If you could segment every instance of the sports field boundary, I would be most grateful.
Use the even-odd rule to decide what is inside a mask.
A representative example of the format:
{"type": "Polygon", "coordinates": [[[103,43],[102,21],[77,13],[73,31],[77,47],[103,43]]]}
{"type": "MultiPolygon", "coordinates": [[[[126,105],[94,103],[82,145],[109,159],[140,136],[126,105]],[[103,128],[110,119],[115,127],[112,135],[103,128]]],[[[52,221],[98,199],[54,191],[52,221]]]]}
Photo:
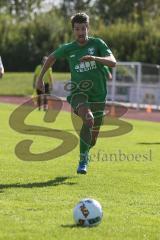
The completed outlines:
{"type": "MultiPolygon", "coordinates": [[[[133,119],[140,120],[156,122],[160,122],[160,111],[156,111],[152,110],[151,112],[147,112],[146,110],[142,109],[135,109],[130,107],[126,107],[128,108],[127,112],[123,115],[123,118],[129,119],[133,119]]],[[[12,104],[16,104],[18,105],[23,103],[31,99],[31,97],[29,96],[21,97],[23,96],[0,96],[0,102],[5,103],[12,104]]],[[[60,98],[63,102],[62,111],[66,111],[70,112],[71,111],[71,107],[70,106],[66,100],[65,98],[60,98]]]]}

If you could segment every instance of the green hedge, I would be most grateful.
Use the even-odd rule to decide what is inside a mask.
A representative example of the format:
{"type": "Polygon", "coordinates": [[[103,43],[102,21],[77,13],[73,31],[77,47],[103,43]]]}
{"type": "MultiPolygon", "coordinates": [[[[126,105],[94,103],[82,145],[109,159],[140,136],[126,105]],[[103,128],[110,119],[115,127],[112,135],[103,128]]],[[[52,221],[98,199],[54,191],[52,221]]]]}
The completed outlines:
{"type": "MultiPolygon", "coordinates": [[[[37,16],[32,20],[30,20],[19,22],[16,19],[5,14],[0,14],[0,54],[3,60],[6,71],[33,71],[36,65],[40,63],[42,56],[47,55],[61,44],[72,40],[70,21],[66,20],[59,12],[53,10],[49,13],[43,13],[37,16]]],[[[160,63],[160,49],[159,45],[160,41],[160,34],[159,30],[160,26],[160,16],[150,20],[146,17],[143,26],[136,22],[126,22],[118,21],[111,25],[106,26],[103,21],[98,18],[97,19],[92,16],[91,27],[90,34],[96,36],[100,37],[105,40],[119,61],[140,61],[150,63],[160,63]]],[[[67,62],[63,60],[61,61],[57,61],[55,67],[56,71],[69,71],[67,62]]]]}

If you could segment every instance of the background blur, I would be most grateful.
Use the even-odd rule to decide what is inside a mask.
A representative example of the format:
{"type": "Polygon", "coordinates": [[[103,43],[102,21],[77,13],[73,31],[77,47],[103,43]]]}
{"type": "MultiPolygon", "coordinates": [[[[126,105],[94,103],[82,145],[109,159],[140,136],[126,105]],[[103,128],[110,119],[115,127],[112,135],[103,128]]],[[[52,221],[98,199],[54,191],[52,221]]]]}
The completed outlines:
{"type": "MultiPolygon", "coordinates": [[[[118,61],[136,61],[155,64],[160,64],[160,1],[158,0],[121,0],[123,1],[115,0],[53,0],[0,0],[0,53],[5,67],[5,71],[33,71],[36,65],[40,63],[42,56],[51,52],[61,44],[72,40],[72,31],[70,23],[70,16],[76,12],[81,11],[85,11],[90,15],[91,21],[90,35],[98,36],[105,40],[108,45],[112,50],[118,61]]],[[[63,72],[68,71],[68,67],[65,61],[61,61],[61,65],[57,60],[55,71],[63,72]]]]}

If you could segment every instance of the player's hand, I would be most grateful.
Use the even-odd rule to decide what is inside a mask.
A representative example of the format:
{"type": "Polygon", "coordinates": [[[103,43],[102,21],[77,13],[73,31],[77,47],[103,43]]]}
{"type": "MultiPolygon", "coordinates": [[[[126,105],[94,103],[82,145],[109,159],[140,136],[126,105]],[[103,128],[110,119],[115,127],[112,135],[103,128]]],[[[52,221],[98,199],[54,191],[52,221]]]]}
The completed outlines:
{"type": "Polygon", "coordinates": [[[42,91],[44,94],[45,90],[44,83],[42,79],[38,79],[36,82],[36,89],[42,91]]]}
{"type": "Polygon", "coordinates": [[[95,56],[89,55],[85,55],[87,56],[82,56],[84,57],[80,58],[80,62],[89,61],[94,61],[95,60],[95,56]]]}

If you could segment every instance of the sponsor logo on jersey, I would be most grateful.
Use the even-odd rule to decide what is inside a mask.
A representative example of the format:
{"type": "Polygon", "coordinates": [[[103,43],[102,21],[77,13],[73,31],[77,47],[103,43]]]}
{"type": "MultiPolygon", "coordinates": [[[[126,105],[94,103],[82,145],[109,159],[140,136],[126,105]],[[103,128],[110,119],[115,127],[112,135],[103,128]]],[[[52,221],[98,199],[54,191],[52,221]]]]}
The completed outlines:
{"type": "Polygon", "coordinates": [[[90,61],[88,62],[81,62],[81,63],[76,65],[75,68],[76,72],[84,72],[92,70],[97,68],[96,63],[95,61],[90,61]]]}
{"type": "Polygon", "coordinates": [[[94,55],[95,51],[96,50],[92,47],[90,48],[88,48],[88,54],[90,55],[94,55]]]}

